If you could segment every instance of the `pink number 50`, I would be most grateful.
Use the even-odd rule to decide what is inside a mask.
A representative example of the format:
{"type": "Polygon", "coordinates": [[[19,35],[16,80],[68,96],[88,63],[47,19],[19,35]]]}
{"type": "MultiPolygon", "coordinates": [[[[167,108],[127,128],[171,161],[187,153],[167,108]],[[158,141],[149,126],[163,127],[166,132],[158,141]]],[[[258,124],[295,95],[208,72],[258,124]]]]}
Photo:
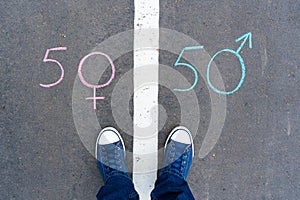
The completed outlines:
{"type": "Polygon", "coordinates": [[[53,59],[49,59],[48,56],[51,50],[52,51],[56,51],[67,50],[67,47],[57,47],[55,48],[47,49],[46,53],[44,57],[43,62],[51,62],[55,63],[60,67],[61,71],[61,75],[59,79],[54,83],[50,84],[40,84],[41,87],[49,88],[59,84],[63,79],[64,75],[64,70],[62,66],[58,61],[53,59]]]}

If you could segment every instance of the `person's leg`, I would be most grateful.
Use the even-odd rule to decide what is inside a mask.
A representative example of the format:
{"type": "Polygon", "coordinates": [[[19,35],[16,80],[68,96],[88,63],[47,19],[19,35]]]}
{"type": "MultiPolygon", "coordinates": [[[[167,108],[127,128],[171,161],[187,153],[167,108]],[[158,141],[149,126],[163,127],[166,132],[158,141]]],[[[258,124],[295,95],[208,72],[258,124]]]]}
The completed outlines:
{"type": "Polygon", "coordinates": [[[132,181],[128,174],[125,161],[125,148],[124,143],[120,135],[117,130],[111,127],[107,127],[101,131],[97,139],[96,146],[96,151],[95,153],[98,165],[98,167],[104,181],[105,185],[101,187],[97,195],[97,200],[129,200],[138,200],[139,198],[138,194],[135,189],[132,181]]]}
{"type": "Polygon", "coordinates": [[[187,128],[183,127],[176,127],[170,134],[166,142],[165,147],[165,152],[163,164],[163,167],[157,180],[155,184],[155,188],[151,193],[151,199],[156,200],[193,200],[194,198],[190,189],[186,181],[188,174],[192,161],[194,153],[193,140],[191,134],[187,128]]]}

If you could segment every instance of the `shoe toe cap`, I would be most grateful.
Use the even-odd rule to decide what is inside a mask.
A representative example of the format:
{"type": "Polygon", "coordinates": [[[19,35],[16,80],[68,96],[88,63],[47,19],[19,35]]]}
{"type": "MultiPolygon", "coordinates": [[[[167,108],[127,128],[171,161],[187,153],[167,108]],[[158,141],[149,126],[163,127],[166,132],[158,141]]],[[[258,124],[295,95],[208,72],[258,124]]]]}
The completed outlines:
{"type": "Polygon", "coordinates": [[[113,143],[120,141],[120,139],[118,135],[113,131],[111,130],[106,130],[108,131],[104,131],[100,137],[98,141],[98,144],[101,145],[105,145],[113,143]]]}
{"type": "Polygon", "coordinates": [[[177,130],[172,136],[171,139],[174,141],[179,142],[185,144],[192,144],[192,139],[190,135],[186,130],[181,129],[177,130]]]}

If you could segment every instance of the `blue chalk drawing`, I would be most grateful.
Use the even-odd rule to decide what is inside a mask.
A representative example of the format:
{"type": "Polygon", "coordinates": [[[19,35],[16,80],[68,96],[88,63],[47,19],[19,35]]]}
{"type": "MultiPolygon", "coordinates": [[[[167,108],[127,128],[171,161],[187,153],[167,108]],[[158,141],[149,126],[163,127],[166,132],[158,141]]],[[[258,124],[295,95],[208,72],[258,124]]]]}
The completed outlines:
{"type": "Polygon", "coordinates": [[[224,49],[217,52],[211,59],[208,65],[207,72],[207,81],[212,90],[216,92],[216,93],[223,94],[227,95],[232,94],[239,90],[243,83],[246,75],[246,69],[243,58],[242,57],[239,53],[247,41],[249,40],[249,47],[251,50],[252,46],[252,33],[250,32],[246,34],[235,40],[235,42],[240,42],[238,41],[244,40],[236,51],[231,49],[224,49]],[[240,81],[236,87],[236,88],[231,91],[221,91],[214,87],[211,82],[210,79],[210,68],[213,61],[219,54],[224,53],[222,52],[226,52],[231,53],[238,58],[241,66],[242,72],[240,81]]]}
{"type": "Polygon", "coordinates": [[[180,66],[184,66],[189,68],[193,71],[195,78],[193,85],[189,88],[185,89],[174,89],[174,91],[181,91],[179,92],[189,91],[193,89],[196,85],[198,81],[198,75],[197,71],[194,66],[191,65],[187,63],[181,62],[180,61],[183,55],[184,51],[195,50],[201,49],[204,47],[202,46],[193,46],[191,47],[187,47],[183,48],[183,49],[180,54],[177,60],[174,65],[174,67],[180,66]]]}

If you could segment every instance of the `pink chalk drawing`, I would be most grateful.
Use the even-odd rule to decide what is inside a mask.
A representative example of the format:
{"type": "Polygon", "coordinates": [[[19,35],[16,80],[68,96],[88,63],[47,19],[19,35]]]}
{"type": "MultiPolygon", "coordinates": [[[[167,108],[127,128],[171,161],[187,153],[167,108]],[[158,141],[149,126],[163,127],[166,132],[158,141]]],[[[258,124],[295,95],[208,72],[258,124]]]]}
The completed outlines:
{"type": "Polygon", "coordinates": [[[97,100],[103,100],[106,98],[104,97],[97,97],[96,94],[96,89],[99,88],[103,88],[107,86],[111,83],[115,76],[115,68],[114,64],[112,60],[107,54],[100,52],[92,52],[84,57],[80,62],[78,69],[78,75],[82,83],[86,86],[90,88],[93,88],[94,92],[93,93],[93,97],[89,97],[85,99],[88,100],[93,100],[94,106],[94,110],[96,110],[96,104],[97,100]],[[106,83],[98,85],[93,85],[86,82],[82,74],[82,68],[83,64],[86,60],[87,59],[91,56],[93,56],[94,55],[101,55],[107,58],[110,63],[112,70],[112,74],[110,78],[106,83]]]}
{"type": "Polygon", "coordinates": [[[96,107],[96,101],[99,100],[103,100],[106,98],[104,97],[97,97],[96,94],[96,88],[93,88],[94,91],[93,96],[94,97],[89,97],[85,99],[88,100],[93,100],[94,110],[98,109],[96,107]]]}
{"type": "Polygon", "coordinates": [[[82,83],[86,86],[90,88],[102,88],[107,86],[111,83],[114,78],[115,74],[115,68],[114,64],[112,60],[107,54],[100,52],[92,52],[84,57],[80,62],[78,69],[78,75],[82,83]],[[81,69],[82,71],[82,66],[86,59],[94,55],[102,55],[106,57],[109,61],[112,69],[112,74],[110,78],[106,83],[99,85],[93,85],[86,82],[82,74],[81,69]]]}
{"type": "MultiPolygon", "coordinates": [[[[93,97],[89,97],[85,99],[88,100],[93,100],[94,102],[94,110],[96,110],[96,104],[97,100],[103,100],[106,98],[104,97],[97,97],[96,94],[96,89],[103,88],[107,86],[111,83],[115,76],[115,66],[112,60],[107,54],[100,52],[93,52],[83,57],[79,64],[78,69],[78,75],[81,82],[86,86],[90,88],[93,88],[93,97]],[[93,85],[88,83],[84,78],[82,74],[82,71],[83,63],[90,57],[95,55],[100,55],[106,57],[110,63],[112,69],[112,73],[110,78],[106,83],[98,85],[93,85]]],[[[59,79],[55,82],[50,84],[40,84],[40,86],[46,88],[50,88],[57,85],[63,80],[64,76],[64,70],[60,62],[54,59],[49,59],[48,57],[50,52],[53,51],[58,51],[67,50],[67,47],[55,47],[57,48],[53,48],[47,49],[46,53],[42,61],[46,63],[49,62],[55,63],[60,67],[61,71],[61,75],[59,79]]]]}
{"type": "Polygon", "coordinates": [[[60,62],[54,59],[49,59],[48,57],[50,52],[53,51],[58,51],[67,50],[67,47],[55,47],[57,48],[53,48],[47,49],[46,53],[44,57],[43,62],[48,63],[46,62],[51,62],[55,63],[60,67],[61,71],[61,75],[59,79],[55,82],[50,84],[40,84],[40,86],[46,88],[50,88],[57,85],[63,80],[64,76],[64,70],[60,62]]]}

